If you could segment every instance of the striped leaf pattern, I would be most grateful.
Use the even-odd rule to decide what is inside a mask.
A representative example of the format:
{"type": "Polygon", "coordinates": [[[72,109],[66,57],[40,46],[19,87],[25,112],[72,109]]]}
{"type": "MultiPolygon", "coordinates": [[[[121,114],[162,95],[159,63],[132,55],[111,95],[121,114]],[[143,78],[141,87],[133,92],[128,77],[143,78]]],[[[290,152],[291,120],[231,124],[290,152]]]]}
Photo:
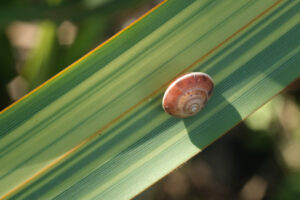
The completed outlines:
{"type": "Polygon", "coordinates": [[[207,1],[193,0],[170,0],[164,2],[140,20],[112,38],[54,77],[15,104],[2,111],[0,118],[0,198],[17,199],[126,199],[131,198],[185,162],[261,106],[300,75],[300,24],[300,2],[295,0],[268,0],[260,1],[244,0],[240,1],[230,0],[207,1]],[[200,71],[208,73],[215,81],[214,95],[200,114],[186,119],[176,119],[166,114],[161,106],[163,92],[171,81],[178,76],[188,71],[200,71]]]}

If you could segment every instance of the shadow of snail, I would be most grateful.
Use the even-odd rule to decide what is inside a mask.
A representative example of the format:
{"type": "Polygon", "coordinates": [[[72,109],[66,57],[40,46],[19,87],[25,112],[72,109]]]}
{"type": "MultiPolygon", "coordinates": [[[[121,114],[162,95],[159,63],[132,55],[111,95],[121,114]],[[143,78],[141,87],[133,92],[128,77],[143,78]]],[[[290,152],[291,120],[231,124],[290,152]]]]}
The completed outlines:
{"type": "Polygon", "coordinates": [[[163,109],[170,115],[183,120],[184,124],[189,135],[191,142],[200,149],[202,149],[221,136],[232,127],[232,121],[236,121],[238,123],[241,119],[241,117],[237,110],[227,100],[222,94],[220,88],[214,86],[213,79],[208,74],[200,72],[190,72],[179,77],[169,85],[164,95],[162,103],[163,109]],[[214,97],[207,103],[211,97],[214,90],[214,97]],[[196,114],[202,110],[201,114],[196,114]],[[228,116],[229,112],[231,116],[228,116]]]}

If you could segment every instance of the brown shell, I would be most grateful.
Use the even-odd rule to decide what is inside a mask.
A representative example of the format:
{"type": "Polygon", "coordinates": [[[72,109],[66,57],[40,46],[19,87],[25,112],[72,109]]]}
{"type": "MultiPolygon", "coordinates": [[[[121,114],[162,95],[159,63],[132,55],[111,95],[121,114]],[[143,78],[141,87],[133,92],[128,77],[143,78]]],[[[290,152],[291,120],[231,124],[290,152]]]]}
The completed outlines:
{"type": "Polygon", "coordinates": [[[183,75],[179,77],[174,81],[170,85],[167,89],[164,95],[162,105],[165,111],[171,115],[180,118],[185,118],[194,115],[200,111],[205,105],[208,99],[211,97],[214,85],[212,78],[208,75],[204,73],[200,72],[192,72],[183,75]]]}

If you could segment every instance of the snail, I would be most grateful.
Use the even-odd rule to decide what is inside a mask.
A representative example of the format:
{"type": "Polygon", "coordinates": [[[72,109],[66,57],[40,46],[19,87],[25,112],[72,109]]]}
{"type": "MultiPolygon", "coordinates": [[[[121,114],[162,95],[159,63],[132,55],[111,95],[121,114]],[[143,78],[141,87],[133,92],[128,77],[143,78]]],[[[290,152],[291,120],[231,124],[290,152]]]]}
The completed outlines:
{"type": "Polygon", "coordinates": [[[200,72],[190,72],[179,77],[171,83],[165,92],[163,98],[162,105],[164,110],[169,114],[175,117],[180,118],[184,118],[195,115],[197,113],[204,107],[206,103],[209,99],[211,97],[214,86],[213,80],[208,74],[200,72]]]}

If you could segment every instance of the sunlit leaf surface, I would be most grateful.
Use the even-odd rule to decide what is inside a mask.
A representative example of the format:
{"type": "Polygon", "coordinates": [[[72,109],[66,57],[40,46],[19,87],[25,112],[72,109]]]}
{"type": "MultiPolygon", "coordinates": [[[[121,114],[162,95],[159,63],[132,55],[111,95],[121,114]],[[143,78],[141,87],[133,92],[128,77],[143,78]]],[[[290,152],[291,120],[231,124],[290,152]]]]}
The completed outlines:
{"type": "Polygon", "coordinates": [[[26,199],[126,199],[131,198],[196,154],[246,117],[279,92],[300,75],[299,33],[300,3],[294,0],[286,1],[265,0],[261,1],[238,1],[234,0],[222,1],[171,0],[164,3],[141,20],[80,60],[22,100],[0,114],[0,195],[7,198],[26,199]],[[161,107],[161,101],[164,90],[173,78],[189,71],[200,71],[208,73],[216,82],[214,94],[203,111],[196,116],[183,120],[174,118],[166,114],[161,107]]]}

